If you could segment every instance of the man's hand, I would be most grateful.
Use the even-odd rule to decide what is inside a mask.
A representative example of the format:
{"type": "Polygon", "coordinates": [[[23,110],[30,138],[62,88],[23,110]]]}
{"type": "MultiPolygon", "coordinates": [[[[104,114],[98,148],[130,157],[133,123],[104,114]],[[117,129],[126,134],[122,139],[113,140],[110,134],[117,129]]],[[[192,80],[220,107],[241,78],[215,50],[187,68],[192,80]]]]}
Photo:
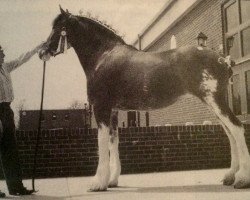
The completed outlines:
{"type": "Polygon", "coordinates": [[[49,53],[46,53],[46,50],[41,49],[38,53],[40,59],[44,61],[48,61],[50,58],[51,57],[49,53]]]}

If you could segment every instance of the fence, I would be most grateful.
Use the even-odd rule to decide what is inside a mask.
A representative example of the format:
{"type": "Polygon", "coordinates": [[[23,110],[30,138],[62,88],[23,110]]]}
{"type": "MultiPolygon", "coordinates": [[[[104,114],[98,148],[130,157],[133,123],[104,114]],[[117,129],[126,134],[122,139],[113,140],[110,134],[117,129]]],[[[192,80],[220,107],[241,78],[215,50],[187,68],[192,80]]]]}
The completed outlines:
{"type": "MultiPolygon", "coordinates": [[[[207,169],[216,168],[225,168],[230,166],[230,155],[229,142],[220,125],[207,125],[203,126],[197,125],[195,126],[150,127],[124,128],[120,128],[120,143],[119,148],[122,167],[122,174],[135,173],[141,173],[167,171],[207,169]]],[[[42,133],[37,161],[37,177],[41,178],[52,177],[87,176],[94,175],[97,165],[98,160],[97,151],[97,129],[63,129],[61,130],[43,130],[42,133]]],[[[33,166],[33,158],[36,136],[36,131],[17,131],[17,137],[24,178],[30,178],[33,166]]],[[[245,125],[247,143],[250,147],[250,125],[245,125]]]]}

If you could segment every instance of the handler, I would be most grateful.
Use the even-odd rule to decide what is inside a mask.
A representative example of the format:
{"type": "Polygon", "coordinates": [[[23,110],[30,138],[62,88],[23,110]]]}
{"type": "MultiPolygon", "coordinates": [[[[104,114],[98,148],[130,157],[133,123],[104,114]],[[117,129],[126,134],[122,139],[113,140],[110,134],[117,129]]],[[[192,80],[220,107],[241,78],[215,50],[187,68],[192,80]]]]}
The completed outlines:
{"type": "MultiPolygon", "coordinates": [[[[0,47],[0,156],[3,170],[10,196],[11,195],[30,195],[35,191],[26,189],[23,185],[22,180],[21,168],[19,160],[18,147],[16,141],[15,133],[14,114],[10,106],[10,105],[14,98],[11,78],[10,73],[11,72],[29,60],[33,55],[39,51],[43,44],[43,43],[38,46],[32,50],[20,56],[20,57],[13,61],[4,63],[4,59],[5,55],[1,46],[0,47]]],[[[5,193],[0,191],[0,198],[5,197],[5,193]]]]}

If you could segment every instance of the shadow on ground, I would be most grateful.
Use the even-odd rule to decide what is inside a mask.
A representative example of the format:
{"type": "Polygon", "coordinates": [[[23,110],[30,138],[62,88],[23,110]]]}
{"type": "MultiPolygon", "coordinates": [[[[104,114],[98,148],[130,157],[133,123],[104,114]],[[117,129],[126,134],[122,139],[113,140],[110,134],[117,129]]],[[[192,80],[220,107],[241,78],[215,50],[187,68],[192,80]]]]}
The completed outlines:
{"type": "MultiPolygon", "coordinates": [[[[31,200],[65,200],[73,198],[82,197],[92,196],[93,197],[97,196],[110,195],[120,193],[152,193],[205,193],[222,193],[235,192],[239,193],[244,192],[250,192],[250,189],[234,189],[233,186],[213,185],[193,185],[189,186],[177,186],[155,187],[130,187],[122,186],[115,188],[111,188],[106,191],[100,192],[87,192],[84,194],[75,195],[60,197],[56,197],[43,195],[35,194],[37,195],[25,196],[21,196],[20,199],[31,200]]],[[[7,197],[4,199],[16,199],[16,197],[7,197]]]]}
{"type": "Polygon", "coordinates": [[[234,189],[234,187],[232,186],[214,185],[192,185],[190,186],[174,186],[158,187],[140,188],[138,188],[137,192],[144,193],[164,193],[162,192],[171,193],[183,193],[181,192],[189,193],[200,192],[200,193],[204,192],[208,193],[211,192],[215,193],[216,192],[220,193],[221,192],[243,192],[250,191],[250,189],[234,189]]]}
{"type": "MultiPolygon", "coordinates": [[[[108,191],[102,192],[90,192],[80,195],[74,196],[74,195],[70,197],[98,196],[109,195],[113,193],[164,193],[211,193],[218,193],[239,192],[237,193],[246,192],[250,192],[250,189],[234,189],[233,186],[213,185],[193,185],[189,186],[176,186],[156,187],[124,187],[122,186],[115,188],[108,189],[108,191]]],[[[65,197],[68,198],[70,198],[69,197],[65,197]]]]}
{"type": "Polygon", "coordinates": [[[16,200],[18,198],[18,199],[29,200],[65,200],[68,198],[66,197],[57,197],[42,195],[32,195],[28,196],[21,196],[19,197],[13,196],[9,196],[2,199],[16,200]]]}

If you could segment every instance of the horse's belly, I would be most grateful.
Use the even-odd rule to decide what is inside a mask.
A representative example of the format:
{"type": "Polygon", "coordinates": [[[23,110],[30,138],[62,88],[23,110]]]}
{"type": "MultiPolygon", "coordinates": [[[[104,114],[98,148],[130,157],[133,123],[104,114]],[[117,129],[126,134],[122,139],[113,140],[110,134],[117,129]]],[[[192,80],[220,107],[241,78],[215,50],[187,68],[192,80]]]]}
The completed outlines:
{"type": "Polygon", "coordinates": [[[184,93],[177,93],[170,96],[164,96],[164,98],[150,94],[145,93],[144,95],[141,95],[137,93],[126,98],[122,97],[118,98],[115,105],[114,106],[115,108],[123,110],[146,110],[157,109],[161,108],[166,107],[174,103],[178,98],[178,97],[182,95],[184,93]]]}

